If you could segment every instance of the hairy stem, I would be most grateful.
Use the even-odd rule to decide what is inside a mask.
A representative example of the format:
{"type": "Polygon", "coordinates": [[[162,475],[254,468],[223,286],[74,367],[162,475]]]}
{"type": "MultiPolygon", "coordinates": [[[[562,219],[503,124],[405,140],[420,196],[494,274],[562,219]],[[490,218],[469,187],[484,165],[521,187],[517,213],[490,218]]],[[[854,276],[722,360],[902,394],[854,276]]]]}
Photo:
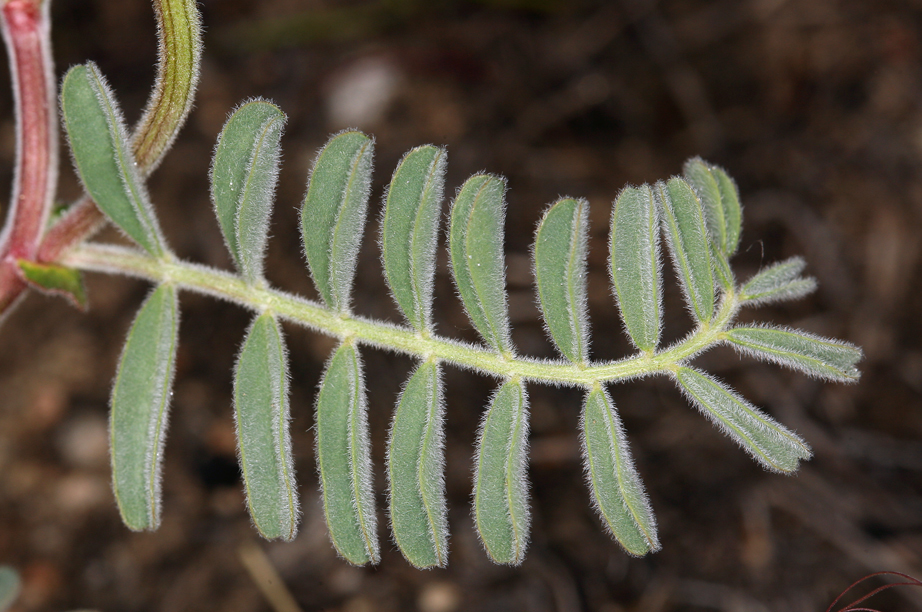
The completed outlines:
{"type": "Polygon", "coordinates": [[[267,287],[247,284],[241,277],[200,265],[167,258],[158,259],[129,248],[109,245],[85,244],[70,250],[59,263],[82,270],[119,274],[148,279],[155,282],[171,282],[184,289],[230,301],[257,312],[271,312],[283,318],[325,334],[341,338],[351,338],[360,343],[425,358],[433,358],[502,378],[521,377],[529,380],[591,388],[596,384],[673,371],[681,363],[721,341],[721,335],[731,324],[740,306],[736,293],[727,292],[711,321],[698,327],[682,341],[653,354],[643,353],[617,361],[585,365],[559,361],[546,361],[495,353],[485,348],[441,337],[423,334],[409,328],[330,310],[316,302],[267,287]]]}
{"type": "Polygon", "coordinates": [[[13,188],[7,219],[0,242],[0,312],[4,311],[25,288],[25,282],[18,276],[17,259],[34,259],[49,214],[57,176],[57,146],[55,90],[49,39],[48,2],[41,3],[36,0],[7,0],[1,8],[3,37],[9,55],[13,86],[16,121],[16,163],[13,188]]]}

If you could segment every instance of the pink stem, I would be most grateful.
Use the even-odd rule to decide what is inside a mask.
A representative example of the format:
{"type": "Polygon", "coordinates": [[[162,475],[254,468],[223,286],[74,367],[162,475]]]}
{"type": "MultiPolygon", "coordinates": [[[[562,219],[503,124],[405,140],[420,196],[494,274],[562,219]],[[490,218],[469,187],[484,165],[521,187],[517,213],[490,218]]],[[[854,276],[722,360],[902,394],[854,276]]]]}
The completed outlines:
{"type": "Polygon", "coordinates": [[[50,50],[50,37],[48,13],[49,0],[7,0],[0,10],[3,37],[9,54],[15,103],[17,148],[13,191],[6,222],[0,241],[0,313],[18,297],[25,285],[18,275],[17,259],[35,259],[50,210],[57,176],[57,147],[55,87],[50,50]]]}

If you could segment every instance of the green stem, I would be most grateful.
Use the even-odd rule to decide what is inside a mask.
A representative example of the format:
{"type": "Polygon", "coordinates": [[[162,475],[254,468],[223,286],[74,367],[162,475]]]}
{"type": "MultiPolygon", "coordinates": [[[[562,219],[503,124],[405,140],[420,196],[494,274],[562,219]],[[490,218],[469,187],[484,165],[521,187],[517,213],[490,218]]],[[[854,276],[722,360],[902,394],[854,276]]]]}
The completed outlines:
{"type": "Polygon", "coordinates": [[[158,259],[134,249],[110,245],[84,244],[71,250],[61,259],[60,264],[83,270],[119,274],[147,279],[159,283],[172,283],[183,289],[231,301],[257,312],[268,312],[319,332],[344,339],[351,338],[360,343],[429,359],[435,358],[501,378],[521,377],[528,380],[593,388],[597,384],[616,381],[675,370],[684,361],[721,342],[721,335],[731,324],[741,305],[735,292],[727,292],[712,320],[699,326],[680,342],[652,354],[642,353],[617,361],[585,365],[498,354],[485,348],[445,338],[422,334],[410,328],[330,310],[316,302],[261,285],[251,285],[236,275],[197,264],[176,260],[168,256],[158,259]]]}

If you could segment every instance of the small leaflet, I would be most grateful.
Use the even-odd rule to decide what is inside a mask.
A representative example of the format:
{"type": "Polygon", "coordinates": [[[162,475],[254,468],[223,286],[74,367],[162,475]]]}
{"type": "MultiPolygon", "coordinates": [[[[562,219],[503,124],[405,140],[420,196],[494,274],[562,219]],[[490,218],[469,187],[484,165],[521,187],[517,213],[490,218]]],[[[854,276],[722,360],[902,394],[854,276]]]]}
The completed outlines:
{"type": "Polygon", "coordinates": [[[660,548],[654,516],[639,476],[634,466],[624,431],[607,391],[599,387],[589,393],[584,404],[580,422],[585,472],[592,496],[592,501],[606,527],[626,551],[633,556],[641,556],[660,548]]]}
{"type": "Polygon", "coordinates": [[[289,429],[288,374],[287,355],[278,321],[271,314],[263,314],[255,318],[247,333],[237,361],[234,380],[234,405],[239,457],[250,515],[260,534],[267,539],[293,540],[297,530],[298,510],[298,496],[295,481],[289,429]]]}
{"type": "Polygon", "coordinates": [[[683,168],[684,177],[693,188],[701,203],[707,230],[718,251],[727,254],[728,228],[721,193],[716,177],[712,174],[711,169],[700,157],[695,157],[686,161],[683,168]]]}
{"type": "Polygon", "coordinates": [[[505,179],[481,173],[469,178],[458,192],[451,209],[449,239],[450,256],[455,282],[466,311],[475,327],[490,347],[499,352],[509,353],[512,349],[505,289],[503,237],[505,179]]]}
{"type": "Polygon", "coordinates": [[[742,225],[742,210],[738,188],[732,178],[727,174],[725,170],[718,166],[710,165],[709,169],[716,180],[720,193],[726,229],[726,240],[725,253],[728,258],[735,254],[739,247],[742,225]]]}
{"type": "Polygon", "coordinates": [[[165,253],[166,246],[145,186],[132,153],[120,108],[104,78],[92,62],[70,68],[63,80],[61,97],[61,110],[66,134],[71,147],[76,170],[87,192],[111,221],[151,255],[159,257],[165,253]]]}
{"type": "Polygon", "coordinates": [[[382,257],[387,283],[397,304],[412,326],[418,331],[431,330],[431,311],[438,230],[447,161],[446,149],[425,145],[412,150],[405,155],[395,171],[387,193],[381,235],[382,257]]]}
{"type": "Polygon", "coordinates": [[[625,187],[615,200],[612,216],[610,242],[610,270],[614,292],[627,333],[636,346],[643,351],[652,352],[659,343],[662,321],[662,283],[660,271],[659,212],[654,200],[653,191],[649,185],[638,187],[625,187]]]}
{"type": "Polygon", "coordinates": [[[380,558],[376,532],[376,514],[374,505],[366,399],[361,364],[357,350],[352,343],[344,343],[335,352],[328,363],[322,380],[316,406],[316,451],[325,515],[333,545],[341,556],[354,565],[379,562],[380,558]]]}
{"type": "Polygon", "coordinates": [[[588,363],[588,319],[586,295],[586,264],[588,244],[588,201],[581,199],[564,198],[559,200],[547,210],[538,227],[533,253],[536,281],[540,307],[550,335],[562,354],[573,363],[588,363]]]}
{"type": "Polygon", "coordinates": [[[808,446],[801,438],[760,411],[744,399],[708,375],[688,367],[680,367],[673,373],[680,387],[695,406],[714,424],[737,443],[768,470],[779,472],[791,472],[796,470],[800,460],[809,459],[812,455],[808,446]]]}
{"type": "Polygon", "coordinates": [[[839,382],[856,382],[860,375],[856,365],[862,356],[861,350],[854,345],[813,335],[806,332],[778,327],[737,327],[726,332],[727,338],[737,350],[743,353],[803,372],[817,378],[839,382]]]}
{"type": "Polygon", "coordinates": [[[87,297],[82,275],[79,270],[54,264],[47,264],[30,261],[23,259],[18,259],[17,264],[22,275],[30,285],[45,293],[62,296],[79,309],[85,311],[87,307],[87,297]]]}
{"type": "Polygon", "coordinates": [[[694,191],[682,178],[671,178],[667,183],[657,182],[655,189],[656,195],[663,212],[663,220],[667,239],[678,276],[688,305],[696,320],[700,322],[709,321],[713,315],[715,303],[715,286],[712,268],[709,242],[706,233],[701,205],[694,191]]]}
{"type": "Polygon", "coordinates": [[[442,567],[447,565],[448,528],[444,478],[444,406],[439,366],[432,360],[421,364],[409,379],[400,396],[390,431],[387,455],[387,468],[389,487],[389,511],[394,539],[406,559],[417,568],[442,567]]]}
{"type": "Polygon", "coordinates": [[[530,525],[527,472],[528,454],[528,402],[524,383],[519,379],[509,379],[497,390],[481,423],[476,450],[473,512],[477,531],[487,553],[493,561],[500,564],[517,565],[523,561],[528,542],[530,525]]]}
{"type": "Polygon", "coordinates": [[[372,139],[358,131],[345,131],[332,136],[318,156],[313,167],[301,212],[301,226],[304,249],[311,275],[324,303],[329,307],[340,312],[348,311],[358,252],[362,238],[371,182],[374,144],[372,139]]]}
{"type": "Polygon", "coordinates": [[[759,305],[802,297],[816,290],[816,283],[813,278],[799,276],[807,264],[801,257],[793,257],[787,260],[771,265],[760,272],[742,286],[740,298],[741,302],[747,305],[759,305]]]}
{"type": "Polygon", "coordinates": [[[161,285],[146,299],[130,328],[116,374],[111,399],[110,426],[111,457],[114,492],[123,521],[131,529],[136,531],[157,529],[160,521],[162,459],[176,355],[179,315],[176,288],[170,285],[161,285]]]}
{"type": "Polygon", "coordinates": [[[251,284],[263,278],[263,260],[280,159],[280,139],[285,120],[285,114],[274,105],[260,100],[252,100],[238,107],[226,123],[219,137],[210,172],[211,196],[224,240],[238,269],[251,284]]]}

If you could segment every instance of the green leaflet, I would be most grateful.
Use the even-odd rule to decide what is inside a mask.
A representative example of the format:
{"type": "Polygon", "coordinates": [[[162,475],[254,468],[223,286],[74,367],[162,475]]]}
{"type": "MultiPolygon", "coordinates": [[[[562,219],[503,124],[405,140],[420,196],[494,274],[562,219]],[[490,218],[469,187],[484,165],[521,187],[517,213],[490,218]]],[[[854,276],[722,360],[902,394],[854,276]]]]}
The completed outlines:
{"type": "Polygon", "coordinates": [[[506,381],[496,392],[482,421],[478,437],[475,465],[474,504],[473,508],[477,531],[488,555],[495,563],[517,565],[522,562],[528,542],[530,519],[528,503],[527,463],[528,455],[528,419],[527,396],[523,382],[519,378],[506,381]]]}
{"type": "Polygon", "coordinates": [[[400,397],[392,424],[388,443],[387,468],[389,487],[389,510],[394,538],[405,558],[417,568],[442,567],[447,565],[447,550],[448,528],[444,486],[444,406],[439,367],[434,361],[428,361],[421,364],[408,381],[400,397]]]}
{"type": "Polygon", "coordinates": [[[716,180],[720,193],[726,232],[726,241],[725,254],[730,258],[738,249],[741,235],[742,213],[738,188],[732,178],[721,167],[710,165],[709,169],[716,180]]]}
{"type": "Polygon", "coordinates": [[[615,294],[628,335],[637,347],[650,353],[659,344],[662,316],[659,235],[659,215],[650,186],[645,185],[637,188],[629,187],[622,190],[615,201],[612,214],[610,242],[610,270],[615,294]]]}
{"type": "Polygon", "coordinates": [[[285,119],[284,113],[274,105],[260,100],[252,100],[238,107],[225,125],[219,137],[210,172],[211,196],[224,239],[236,265],[248,282],[253,283],[263,279],[263,259],[268,233],[268,227],[277,179],[280,154],[279,143],[285,119]]]}
{"type": "Polygon", "coordinates": [[[801,257],[793,257],[787,260],[775,264],[759,272],[742,287],[740,298],[741,302],[746,305],[758,305],[773,302],[799,298],[810,293],[816,289],[816,281],[812,278],[799,276],[807,264],[801,257]]]}
{"type": "Polygon", "coordinates": [[[294,476],[289,427],[288,378],[287,356],[278,322],[271,314],[263,314],[255,318],[247,333],[238,358],[234,380],[234,405],[239,457],[246,493],[249,512],[260,534],[267,539],[293,539],[297,530],[298,498],[294,476]]]}
{"type": "Polygon", "coordinates": [[[693,188],[700,200],[706,226],[709,234],[719,252],[727,253],[728,228],[719,185],[709,166],[699,157],[695,157],[686,161],[683,167],[684,177],[693,188]]]}
{"type": "Polygon", "coordinates": [[[132,530],[154,529],[159,525],[161,489],[160,476],[176,352],[179,313],[176,289],[170,285],[160,285],[145,301],[130,328],[117,370],[111,398],[110,427],[111,460],[114,492],[123,521],[132,530]]]}
{"type": "Polygon", "coordinates": [[[714,279],[712,268],[709,242],[707,237],[701,205],[694,191],[688,183],[679,178],[672,178],[666,183],[658,182],[655,187],[656,195],[663,212],[663,218],[667,239],[681,285],[685,294],[686,301],[697,321],[702,322],[709,321],[713,314],[715,302],[714,279]]]}
{"type": "Polygon", "coordinates": [[[387,283],[396,302],[413,327],[418,331],[431,330],[431,309],[439,219],[443,193],[447,154],[444,149],[426,145],[412,150],[405,155],[395,171],[388,190],[382,226],[382,257],[387,283]]]}
{"type": "Polygon", "coordinates": [[[327,306],[342,312],[348,311],[358,252],[362,237],[372,174],[373,140],[360,132],[346,131],[332,136],[318,156],[312,171],[301,212],[301,225],[304,248],[311,275],[324,302],[327,306]]]}
{"type": "Polygon", "coordinates": [[[539,302],[549,333],[563,355],[573,363],[588,363],[588,319],[586,297],[586,267],[588,231],[588,201],[565,198],[559,200],[547,210],[538,227],[533,254],[539,302]]]}
{"type": "Polygon", "coordinates": [[[696,407],[720,429],[739,444],[756,460],[769,470],[780,472],[790,472],[796,470],[801,459],[809,459],[813,454],[802,439],[760,411],[744,399],[709,376],[691,368],[681,366],[673,373],[681,388],[696,407]]]}
{"type": "Polygon", "coordinates": [[[64,78],[61,96],[61,108],[65,130],[70,144],[77,172],[87,192],[111,221],[153,256],[162,256],[167,249],[146,190],[127,140],[126,131],[120,109],[110,89],[95,65],[90,62],[70,69],[64,78]]]}
{"type": "Polygon", "coordinates": [[[80,310],[86,310],[87,304],[87,297],[82,275],[78,270],[54,264],[45,264],[19,259],[17,264],[23,276],[29,284],[44,292],[64,297],[80,310]]]}
{"type": "Polygon", "coordinates": [[[369,454],[370,441],[367,422],[365,393],[360,360],[356,348],[350,343],[343,343],[328,362],[317,399],[316,434],[316,448],[326,520],[334,546],[345,559],[356,566],[380,560],[376,531],[376,517],[374,505],[371,466],[369,454]]]}
{"type": "Polygon", "coordinates": [[[640,556],[660,548],[656,530],[655,520],[639,476],[633,464],[624,430],[607,392],[598,386],[588,394],[583,407],[580,424],[582,435],[585,471],[592,494],[592,501],[608,529],[630,555],[640,556]]]}
{"type": "Polygon", "coordinates": [[[744,353],[795,369],[818,378],[840,382],[855,382],[860,375],[855,365],[862,357],[861,350],[850,344],[813,335],[805,332],[775,327],[738,327],[727,331],[726,336],[736,349],[744,353]]]}
{"type": "Polygon", "coordinates": [[[505,180],[499,177],[481,174],[469,178],[459,191],[452,205],[450,218],[449,245],[453,274],[464,306],[474,326],[492,349],[506,353],[512,351],[505,288],[503,233],[505,180]]]}

